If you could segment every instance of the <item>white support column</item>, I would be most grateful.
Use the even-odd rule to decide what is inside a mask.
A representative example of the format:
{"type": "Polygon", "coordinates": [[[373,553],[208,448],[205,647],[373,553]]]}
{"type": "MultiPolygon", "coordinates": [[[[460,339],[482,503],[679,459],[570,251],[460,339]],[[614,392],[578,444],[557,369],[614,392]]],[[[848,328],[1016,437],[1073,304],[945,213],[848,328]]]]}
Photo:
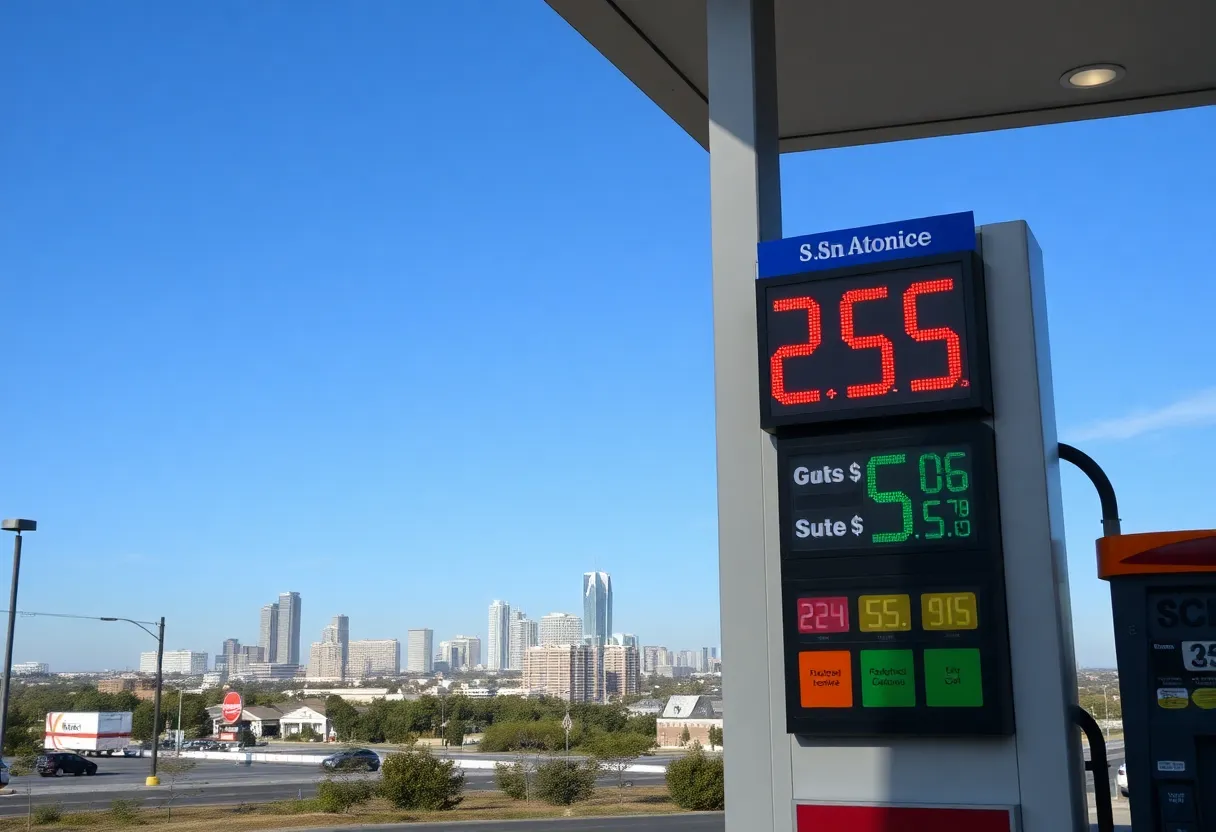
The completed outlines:
{"type": "Polygon", "coordinates": [[[707,35],[710,99],[710,158],[720,578],[724,698],[726,702],[726,832],[793,832],[793,816],[790,740],[785,732],[775,451],[771,439],[760,430],[754,285],[757,242],[781,237],[781,218],[773,0],[707,0],[707,35]]]}

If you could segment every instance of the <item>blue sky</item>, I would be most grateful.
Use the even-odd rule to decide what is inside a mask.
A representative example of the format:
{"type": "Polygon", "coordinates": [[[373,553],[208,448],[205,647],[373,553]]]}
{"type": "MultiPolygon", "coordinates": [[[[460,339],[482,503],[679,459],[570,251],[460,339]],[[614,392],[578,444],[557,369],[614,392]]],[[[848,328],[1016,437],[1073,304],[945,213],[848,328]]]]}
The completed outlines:
{"type": "MultiPolygon", "coordinates": [[[[0,274],[4,275],[6,395],[1,413],[0,513],[38,518],[24,558],[20,609],[169,619],[169,646],[215,651],[224,637],[256,638],[257,608],[287,588],[303,594],[305,649],[332,613],[350,614],[352,637],[404,637],[407,627],[485,634],[487,604],[502,597],[533,615],[579,610],[581,572],[600,568],[614,575],[616,628],[677,649],[718,643],[707,156],[542,3],[88,2],[21,2],[0,9],[0,72],[7,79],[0,145],[0,274]]],[[[1045,249],[1060,437],[1082,444],[1106,466],[1120,492],[1126,531],[1213,525],[1201,461],[1216,452],[1216,373],[1211,360],[1213,173],[1208,142],[1216,113],[1208,110],[790,156],[782,162],[787,235],[971,209],[980,223],[1025,217],[1045,249]]],[[[1098,502],[1081,476],[1066,470],[1064,488],[1078,656],[1086,664],[1113,663],[1106,587],[1095,579],[1092,540],[1100,531],[1098,502]]],[[[133,665],[152,641],[131,627],[30,617],[19,622],[16,660],[49,660],[55,669],[133,665]]]]}

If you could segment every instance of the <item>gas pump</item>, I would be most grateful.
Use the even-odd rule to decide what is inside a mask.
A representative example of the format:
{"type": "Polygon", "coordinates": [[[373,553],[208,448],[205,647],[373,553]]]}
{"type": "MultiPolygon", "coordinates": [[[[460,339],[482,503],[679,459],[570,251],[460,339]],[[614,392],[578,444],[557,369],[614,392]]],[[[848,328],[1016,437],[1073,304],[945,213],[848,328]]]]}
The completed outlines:
{"type": "Polygon", "coordinates": [[[1110,583],[1123,713],[1129,798],[1135,832],[1216,832],[1216,530],[1147,533],[1103,537],[1097,541],[1098,575],[1110,583]]]}

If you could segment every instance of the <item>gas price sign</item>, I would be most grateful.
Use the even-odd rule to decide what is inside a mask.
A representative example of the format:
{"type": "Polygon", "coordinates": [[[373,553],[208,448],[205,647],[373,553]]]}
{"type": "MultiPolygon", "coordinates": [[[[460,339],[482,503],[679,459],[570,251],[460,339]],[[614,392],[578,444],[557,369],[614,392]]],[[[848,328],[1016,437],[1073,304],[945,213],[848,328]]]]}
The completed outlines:
{"type": "Polygon", "coordinates": [[[982,290],[973,268],[973,251],[946,257],[927,258],[894,270],[858,274],[856,269],[757,280],[762,426],[769,431],[783,426],[870,416],[945,410],[982,410],[988,407],[988,378],[982,290]]]}
{"type": "Polygon", "coordinates": [[[1007,735],[1012,729],[1012,706],[993,429],[977,420],[932,426],[777,440],[788,726],[791,733],[832,736],[883,735],[1007,735]]]}
{"type": "MultiPolygon", "coordinates": [[[[904,550],[959,550],[986,546],[991,536],[989,503],[995,496],[992,455],[982,441],[968,440],[955,430],[947,432],[956,441],[894,444],[886,438],[875,443],[873,435],[847,440],[855,449],[828,453],[816,452],[826,444],[817,440],[783,442],[782,465],[784,555],[792,557],[904,550]]],[[[838,440],[827,444],[840,449],[838,440]]]]}

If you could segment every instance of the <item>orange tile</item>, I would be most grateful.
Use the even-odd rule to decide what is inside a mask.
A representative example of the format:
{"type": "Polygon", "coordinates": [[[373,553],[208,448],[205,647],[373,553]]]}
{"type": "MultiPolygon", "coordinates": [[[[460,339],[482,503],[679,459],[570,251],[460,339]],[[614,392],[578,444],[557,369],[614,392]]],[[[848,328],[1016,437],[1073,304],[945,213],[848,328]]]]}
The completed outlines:
{"type": "Polygon", "coordinates": [[[853,708],[853,686],[851,668],[851,653],[847,651],[809,651],[799,653],[799,681],[801,705],[805,708],[853,708]]]}

